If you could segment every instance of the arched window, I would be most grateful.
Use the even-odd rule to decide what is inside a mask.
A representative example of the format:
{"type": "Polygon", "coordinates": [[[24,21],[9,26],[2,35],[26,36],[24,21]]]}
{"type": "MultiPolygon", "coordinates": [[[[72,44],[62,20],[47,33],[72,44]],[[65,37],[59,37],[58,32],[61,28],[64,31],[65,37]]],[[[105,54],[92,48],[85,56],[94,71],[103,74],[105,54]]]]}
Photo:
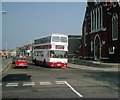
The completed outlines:
{"type": "Polygon", "coordinates": [[[93,30],[93,9],[91,12],[91,33],[93,30]]]}
{"type": "Polygon", "coordinates": [[[103,14],[102,7],[100,7],[100,28],[104,27],[103,26],[103,14]]]}
{"type": "Polygon", "coordinates": [[[112,40],[117,40],[118,36],[118,16],[115,12],[112,17],[112,40]]]}
{"type": "Polygon", "coordinates": [[[96,28],[95,23],[96,19],[95,18],[95,10],[94,8],[91,12],[91,32],[94,31],[95,31],[95,26],[96,28]]]}
{"type": "Polygon", "coordinates": [[[93,9],[91,12],[91,32],[102,28],[103,24],[102,26],[103,22],[103,20],[102,7],[100,7],[93,9]]]}
{"type": "Polygon", "coordinates": [[[95,30],[97,30],[97,19],[98,21],[97,16],[97,7],[95,10],[95,30]]]}
{"type": "Polygon", "coordinates": [[[93,10],[93,31],[95,31],[95,10],[93,10]]]}
{"type": "Polygon", "coordinates": [[[99,28],[99,6],[97,9],[97,31],[99,28]]]}
{"type": "Polygon", "coordinates": [[[91,33],[92,31],[92,27],[93,27],[92,23],[93,17],[92,10],[90,14],[91,14],[91,33]]]}
{"type": "Polygon", "coordinates": [[[117,0],[113,0],[112,4],[114,8],[115,6],[116,8],[117,4],[118,1],[117,0]]]}

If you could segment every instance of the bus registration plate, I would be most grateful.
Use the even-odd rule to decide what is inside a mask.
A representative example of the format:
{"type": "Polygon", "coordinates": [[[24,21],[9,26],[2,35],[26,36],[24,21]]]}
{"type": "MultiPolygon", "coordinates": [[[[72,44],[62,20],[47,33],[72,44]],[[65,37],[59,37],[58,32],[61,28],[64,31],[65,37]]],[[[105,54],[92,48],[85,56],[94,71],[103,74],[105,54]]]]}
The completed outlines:
{"type": "Polygon", "coordinates": [[[19,64],[20,66],[24,66],[24,64],[19,64]]]}
{"type": "Polygon", "coordinates": [[[57,64],[57,66],[60,66],[62,64],[57,64]]]}

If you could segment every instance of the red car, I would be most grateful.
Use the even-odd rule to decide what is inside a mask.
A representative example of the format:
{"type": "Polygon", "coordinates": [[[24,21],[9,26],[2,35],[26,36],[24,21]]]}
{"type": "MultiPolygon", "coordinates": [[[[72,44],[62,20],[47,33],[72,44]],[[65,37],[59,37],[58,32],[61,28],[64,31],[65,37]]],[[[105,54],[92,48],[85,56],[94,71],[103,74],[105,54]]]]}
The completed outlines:
{"type": "Polygon", "coordinates": [[[26,67],[27,69],[28,65],[28,62],[26,58],[24,57],[18,57],[17,59],[16,57],[15,66],[16,67],[26,67]]]}

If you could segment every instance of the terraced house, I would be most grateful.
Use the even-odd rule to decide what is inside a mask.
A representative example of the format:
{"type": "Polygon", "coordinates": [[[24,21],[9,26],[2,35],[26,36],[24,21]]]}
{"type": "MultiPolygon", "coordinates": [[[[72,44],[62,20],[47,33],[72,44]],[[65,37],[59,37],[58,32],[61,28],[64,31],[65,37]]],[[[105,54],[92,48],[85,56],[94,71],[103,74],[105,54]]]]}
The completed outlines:
{"type": "Polygon", "coordinates": [[[86,59],[101,60],[113,62],[120,62],[120,1],[116,0],[105,0],[102,2],[103,0],[93,0],[93,2],[91,2],[88,0],[87,3],[85,15],[82,28],[82,43],[80,47],[80,56],[86,59]]]}

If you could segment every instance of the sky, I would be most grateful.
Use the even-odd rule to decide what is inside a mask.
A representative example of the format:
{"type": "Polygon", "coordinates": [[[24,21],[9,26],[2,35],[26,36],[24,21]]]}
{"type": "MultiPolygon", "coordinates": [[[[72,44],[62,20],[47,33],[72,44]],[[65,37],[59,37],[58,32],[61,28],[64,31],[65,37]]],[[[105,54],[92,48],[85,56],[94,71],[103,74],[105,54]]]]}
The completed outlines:
{"type": "Polygon", "coordinates": [[[14,48],[22,46],[32,42],[34,39],[40,37],[45,36],[49,34],[55,33],[59,33],[69,35],[81,35],[82,31],[83,30],[81,30],[85,13],[86,7],[86,2],[2,2],[2,10],[7,12],[6,14],[2,14],[2,49],[14,49],[14,48]]]}
{"type": "MultiPolygon", "coordinates": [[[[2,48],[2,13],[0,13],[0,51],[2,48]]],[[[2,11],[2,4],[0,0],[0,11],[2,11]]]]}

